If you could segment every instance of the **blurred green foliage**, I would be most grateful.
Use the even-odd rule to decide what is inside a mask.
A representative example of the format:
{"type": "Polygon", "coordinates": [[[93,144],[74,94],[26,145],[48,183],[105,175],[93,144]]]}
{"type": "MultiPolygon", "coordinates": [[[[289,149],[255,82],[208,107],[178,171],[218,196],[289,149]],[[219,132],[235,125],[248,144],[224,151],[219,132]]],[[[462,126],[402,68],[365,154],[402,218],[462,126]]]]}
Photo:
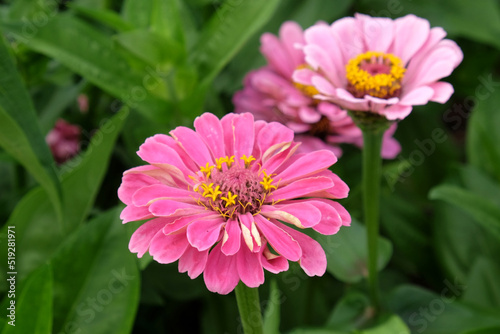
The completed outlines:
{"type": "MultiPolygon", "coordinates": [[[[121,226],[117,215],[121,208],[116,193],[123,171],[142,163],[135,153],[140,144],[150,135],[167,132],[177,125],[191,125],[194,118],[205,111],[223,115],[232,111],[231,96],[240,89],[246,72],[265,64],[259,52],[259,36],[264,32],[276,33],[285,20],[295,20],[305,28],[320,20],[328,22],[358,12],[394,18],[412,13],[430,20],[432,26],[442,26],[462,48],[465,60],[447,80],[453,84],[456,93],[447,104],[415,107],[411,115],[400,124],[395,136],[404,148],[398,158],[384,163],[380,252],[381,285],[385,314],[375,322],[367,298],[365,228],[357,223],[332,237],[318,237],[329,257],[328,273],[322,278],[308,278],[295,263],[284,274],[270,275],[260,291],[267,333],[321,334],[332,333],[392,333],[487,334],[500,332],[500,260],[500,117],[499,108],[500,4],[494,0],[471,1],[353,0],[280,1],[276,0],[73,0],[13,0],[0,2],[0,156],[1,275],[2,311],[8,307],[7,226],[16,226],[17,315],[18,333],[241,333],[234,297],[208,293],[201,278],[193,280],[177,272],[176,265],[159,265],[146,256],[139,261],[127,250],[127,240],[139,223],[121,226]],[[43,139],[60,117],[82,126],[84,152],[61,166],[56,166],[43,139]],[[88,96],[88,112],[80,113],[77,102],[79,93],[88,96]]],[[[355,219],[360,217],[360,151],[348,146],[333,170],[352,188],[349,198],[343,202],[355,219]]],[[[14,332],[5,311],[0,316],[1,333],[14,332]]]]}

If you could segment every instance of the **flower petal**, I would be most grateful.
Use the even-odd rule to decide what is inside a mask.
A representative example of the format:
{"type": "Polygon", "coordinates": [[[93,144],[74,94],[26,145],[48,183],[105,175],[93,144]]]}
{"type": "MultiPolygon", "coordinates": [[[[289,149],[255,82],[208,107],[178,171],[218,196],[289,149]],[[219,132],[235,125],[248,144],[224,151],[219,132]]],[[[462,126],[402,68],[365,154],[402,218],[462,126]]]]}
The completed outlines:
{"type": "Polygon", "coordinates": [[[289,260],[294,261],[298,261],[302,254],[302,251],[297,241],[292,238],[289,233],[286,232],[275,224],[259,214],[254,217],[256,222],[257,226],[262,233],[266,239],[271,245],[275,251],[289,260]]]}
{"type": "Polygon", "coordinates": [[[134,205],[139,206],[143,206],[148,205],[152,201],[160,199],[178,199],[178,198],[186,200],[187,199],[191,202],[195,202],[195,200],[189,196],[193,196],[193,192],[186,190],[174,187],[170,187],[162,184],[154,184],[152,185],[146,186],[139,189],[135,192],[132,199],[134,205]]]}
{"type": "Polygon", "coordinates": [[[330,151],[324,150],[320,150],[306,154],[293,162],[275,176],[275,179],[280,180],[280,185],[286,185],[300,178],[305,178],[314,174],[320,171],[326,170],[330,167],[337,161],[337,157],[330,151]]]}
{"type": "Polygon", "coordinates": [[[204,211],[204,209],[198,205],[195,205],[181,202],[172,200],[162,200],[164,199],[153,202],[149,207],[149,210],[153,215],[158,216],[172,216],[177,215],[181,213],[188,213],[193,214],[200,213],[204,211]]]}
{"type": "Polygon", "coordinates": [[[210,113],[205,113],[195,119],[194,124],[197,133],[199,134],[206,144],[207,147],[212,151],[213,157],[217,158],[225,156],[224,143],[224,135],[220,121],[216,116],[210,113]]]}
{"type": "Polygon", "coordinates": [[[221,229],[224,223],[221,217],[216,217],[218,218],[208,219],[206,218],[197,220],[188,225],[187,230],[187,238],[190,244],[195,247],[200,251],[206,250],[213,246],[219,238],[221,233],[221,229]]]}
{"type": "Polygon", "coordinates": [[[309,200],[298,203],[290,202],[291,204],[282,205],[280,204],[272,206],[267,205],[261,206],[261,213],[264,217],[278,219],[294,225],[300,228],[312,227],[319,223],[322,217],[322,212],[316,208],[313,204],[309,204],[309,200]]]}
{"type": "Polygon", "coordinates": [[[188,246],[186,250],[183,255],[179,259],[178,268],[180,273],[187,272],[189,277],[192,279],[194,279],[200,275],[204,270],[206,266],[209,251],[207,250],[200,252],[196,248],[188,246]]]}
{"type": "Polygon", "coordinates": [[[293,182],[283,187],[279,188],[266,198],[267,202],[296,198],[305,196],[312,193],[331,188],[335,185],[330,178],[326,177],[311,177],[309,178],[301,179],[293,182]]]}
{"type": "Polygon", "coordinates": [[[146,253],[150,245],[153,238],[170,220],[163,218],[157,218],[149,221],[141,225],[132,235],[129,244],[129,250],[133,253],[137,253],[137,256],[140,258],[146,253]]]}
{"type": "Polygon", "coordinates": [[[147,219],[152,218],[154,217],[148,209],[147,207],[137,207],[133,205],[127,205],[122,211],[120,215],[120,219],[122,219],[124,224],[128,222],[147,219]]]}
{"type": "Polygon", "coordinates": [[[204,280],[208,290],[214,292],[225,295],[234,290],[240,279],[238,274],[236,260],[236,256],[226,256],[221,251],[221,245],[219,242],[209,253],[206,266],[204,273],[204,280]]]}
{"type": "Polygon", "coordinates": [[[250,251],[247,247],[242,247],[237,254],[237,268],[239,276],[243,283],[249,287],[257,287],[264,282],[264,273],[263,268],[261,262],[261,257],[260,253],[254,253],[250,251]]]}
{"type": "MultiPolygon", "coordinates": [[[[221,251],[226,255],[234,255],[239,251],[241,243],[241,230],[238,221],[233,219],[229,219],[226,223],[223,236],[222,243],[221,251]]],[[[245,248],[247,247],[242,247],[245,248]]]]}
{"type": "Polygon", "coordinates": [[[170,132],[171,136],[175,139],[182,148],[198,166],[204,166],[207,162],[213,165],[214,161],[207,146],[199,134],[191,129],[184,127],[180,126],[170,132]]]}
{"type": "Polygon", "coordinates": [[[153,238],[151,242],[149,252],[153,257],[154,260],[160,263],[165,264],[174,262],[182,256],[189,245],[186,235],[184,231],[178,233],[166,235],[160,230],[156,234],[153,238]]]}
{"type": "Polygon", "coordinates": [[[263,248],[261,261],[263,268],[275,274],[288,270],[289,266],[288,261],[285,257],[271,253],[267,247],[263,248]]]}

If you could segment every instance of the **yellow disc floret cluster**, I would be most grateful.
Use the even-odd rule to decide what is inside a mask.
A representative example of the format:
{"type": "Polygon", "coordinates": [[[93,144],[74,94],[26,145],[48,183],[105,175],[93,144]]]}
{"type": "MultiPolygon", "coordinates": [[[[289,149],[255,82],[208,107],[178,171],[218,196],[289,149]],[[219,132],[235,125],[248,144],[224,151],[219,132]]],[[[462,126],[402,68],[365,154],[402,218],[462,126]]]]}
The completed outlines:
{"type": "Polygon", "coordinates": [[[272,175],[268,175],[265,170],[261,170],[257,171],[251,170],[252,164],[256,159],[252,156],[243,155],[240,159],[242,163],[235,163],[235,156],[228,156],[215,159],[215,166],[208,163],[204,166],[200,166],[200,170],[197,174],[198,178],[192,177],[192,179],[198,181],[197,185],[193,189],[201,195],[197,202],[208,210],[212,209],[224,217],[228,219],[233,217],[235,213],[245,213],[249,212],[255,215],[260,212],[260,208],[263,204],[265,199],[272,191],[277,189],[277,185],[274,185],[272,175]]]}
{"type": "Polygon", "coordinates": [[[380,98],[389,98],[399,95],[401,88],[401,81],[406,70],[400,58],[391,54],[380,52],[369,51],[350,60],[346,66],[346,76],[348,83],[348,90],[356,97],[362,97],[368,95],[380,98]],[[381,65],[387,68],[387,73],[380,73],[374,74],[370,73],[365,69],[372,65],[381,65]]]}

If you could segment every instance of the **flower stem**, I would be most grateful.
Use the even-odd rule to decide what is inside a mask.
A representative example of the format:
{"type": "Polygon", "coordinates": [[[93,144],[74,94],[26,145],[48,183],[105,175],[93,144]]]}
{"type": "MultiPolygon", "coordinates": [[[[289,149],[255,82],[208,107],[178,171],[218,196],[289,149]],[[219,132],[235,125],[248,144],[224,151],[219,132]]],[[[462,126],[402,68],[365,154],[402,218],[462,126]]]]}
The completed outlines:
{"type": "Polygon", "coordinates": [[[379,307],[378,272],[377,268],[378,256],[379,214],[380,198],[381,168],[382,161],[381,156],[381,148],[384,131],[375,131],[372,129],[363,129],[363,139],[364,143],[363,150],[363,175],[363,201],[365,225],[367,229],[368,257],[368,278],[370,293],[372,299],[372,303],[377,311],[379,307]]]}
{"type": "Polygon", "coordinates": [[[242,281],[235,287],[236,298],[244,333],[247,334],[263,334],[263,325],[258,290],[258,288],[250,288],[246,286],[242,281]]]}

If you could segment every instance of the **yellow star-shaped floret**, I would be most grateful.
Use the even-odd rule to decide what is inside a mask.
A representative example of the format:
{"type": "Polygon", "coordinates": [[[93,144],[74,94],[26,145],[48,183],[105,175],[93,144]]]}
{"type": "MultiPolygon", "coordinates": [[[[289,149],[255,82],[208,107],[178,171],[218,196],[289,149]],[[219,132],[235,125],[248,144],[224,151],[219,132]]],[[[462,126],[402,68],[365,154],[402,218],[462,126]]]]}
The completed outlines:
{"type": "Polygon", "coordinates": [[[230,193],[232,192],[228,191],[227,197],[222,197],[220,198],[226,202],[225,207],[227,207],[232,204],[236,204],[235,200],[237,196],[236,194],[232,194],[230,193]]]}

